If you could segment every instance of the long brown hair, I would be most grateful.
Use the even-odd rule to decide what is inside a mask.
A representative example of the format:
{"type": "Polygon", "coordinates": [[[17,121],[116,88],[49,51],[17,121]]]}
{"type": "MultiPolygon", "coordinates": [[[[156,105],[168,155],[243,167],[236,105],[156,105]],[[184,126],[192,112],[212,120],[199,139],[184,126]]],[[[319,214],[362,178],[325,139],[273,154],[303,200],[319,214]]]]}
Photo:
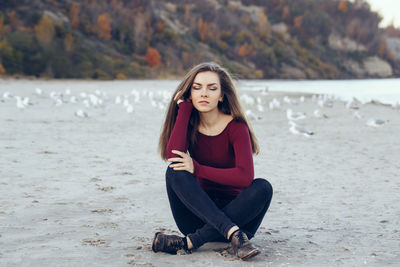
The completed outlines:
{"type": "MultiPolygon", "coordinates": [[[[218,107],[221,112],[232,115],[234,120],[243,122],[248,126],[253,154],[259,154],[259,145],[251,126],[247,119],[239,101],[231,76],[228,71],[217,64],[213,62],[206,62],[195,66],[187,73],[172,96],[167,111],[159,140],[158,149],[162,159],[167,160],[166,149],[171,133],[175,123],[178,110],[176,102],[179,99],[189,99],[193,82],[197,74],[201,72],[210,71],[215,72],[219,76],[223,101],[218,103],[218,107]],[[176,101],[174,99],[176,95],[176,101]]],[[[196,134],[200,120],[200,118],[197,110],[193,109],[188,128],[188,133],[190,137],[189,143],[193,147],[196,142],[196,134]]]]}

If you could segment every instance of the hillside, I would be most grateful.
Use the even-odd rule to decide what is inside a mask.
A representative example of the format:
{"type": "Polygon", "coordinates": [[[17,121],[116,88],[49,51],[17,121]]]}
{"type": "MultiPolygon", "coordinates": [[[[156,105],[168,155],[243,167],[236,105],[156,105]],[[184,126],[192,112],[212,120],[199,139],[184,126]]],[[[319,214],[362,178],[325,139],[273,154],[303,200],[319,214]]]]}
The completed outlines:
{"type": "Polygon", "coordinates": [[[240,78],[319,79],[375,78],[384,77],[400,77],[400,39],[396,36],[398,29],[390,29],[390,33],[378,27],[381,17],[370,10],[369,5],[361,0],[352,1],[338,0],[272,0],[268,1],[254,0],[231,1],[225,0],[172,0],[168,1],[156,0],[85,0],[81,1],[65,0],[2,0],[0,4],[0,75],[27,76],[61,78],[123,79],[132,78],[173,78],[181,76],[192,66],[202,61],[216,61],[225,66],[240,78]]]}

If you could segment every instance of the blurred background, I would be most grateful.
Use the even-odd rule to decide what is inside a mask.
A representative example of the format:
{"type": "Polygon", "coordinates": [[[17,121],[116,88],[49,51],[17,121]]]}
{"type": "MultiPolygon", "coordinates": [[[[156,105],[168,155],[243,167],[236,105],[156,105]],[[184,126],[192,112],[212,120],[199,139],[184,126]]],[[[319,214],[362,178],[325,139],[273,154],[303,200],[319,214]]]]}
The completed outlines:
{"type": "Polygon", "coordinates": [[[244,0],[238,1],[216,0],[172,0],[168,1],[154,0],[85,0],[81,1],[67,0],[0,0],[0,75],[7,77],[72,78],[85,79],[176,79],[186,73],[189,68],[203,61],[215,61],[226,67],[240,79],[344,79],[400,77],[400,27],[394,21],[383,24],[382,15],[371,8],[373,1],[319,0],[244,0]]]}

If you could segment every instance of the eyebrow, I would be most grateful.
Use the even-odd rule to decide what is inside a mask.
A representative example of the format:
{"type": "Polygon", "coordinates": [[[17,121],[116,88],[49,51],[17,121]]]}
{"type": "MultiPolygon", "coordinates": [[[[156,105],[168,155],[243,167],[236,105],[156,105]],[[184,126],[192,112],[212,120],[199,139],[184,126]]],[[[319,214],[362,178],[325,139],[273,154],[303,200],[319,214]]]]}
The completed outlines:
{"type": "MultiPolygon", "coordinates": [[[[218,85],[215,83],[209,83],[211,84],[207,84],[207,86],[214,85],[218,85]]],[[[196,84],[201,85],[203,84],[195,82],[192,84],[196,84]]]]}

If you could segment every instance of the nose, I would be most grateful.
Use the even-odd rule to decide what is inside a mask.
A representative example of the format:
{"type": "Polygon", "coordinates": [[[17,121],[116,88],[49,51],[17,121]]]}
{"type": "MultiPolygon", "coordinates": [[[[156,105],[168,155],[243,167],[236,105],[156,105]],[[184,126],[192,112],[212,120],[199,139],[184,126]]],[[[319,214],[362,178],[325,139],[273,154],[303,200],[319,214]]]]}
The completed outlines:
{"type": "Polygon", "coordinates": [[[201,96],[204,97],[208,97],[208,92],[207,88],[203,88],[201,91],[201,96]]]}

